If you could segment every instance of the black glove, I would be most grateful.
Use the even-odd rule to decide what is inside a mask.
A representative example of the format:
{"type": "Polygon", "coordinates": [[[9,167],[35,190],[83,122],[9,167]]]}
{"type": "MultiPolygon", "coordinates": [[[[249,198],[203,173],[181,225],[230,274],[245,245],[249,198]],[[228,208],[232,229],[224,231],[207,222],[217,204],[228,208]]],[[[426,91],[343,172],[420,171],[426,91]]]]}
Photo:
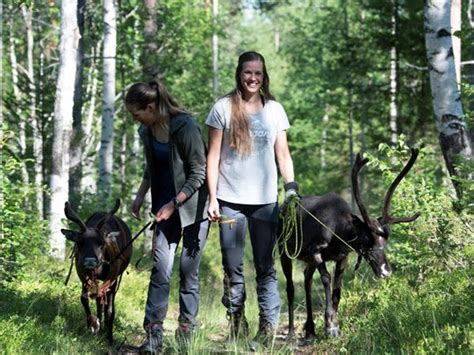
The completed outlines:
{"type": "Polygon", "coordinates": [[[298,183],[295,181],[291,181],[293,182],[289,182],[284,185],[285,193],[285,198],[280,210],[280,215],[284,216],[289,205],[292,200],[300,201],[300,197],[298,193],[299,189],[298,183]]]}

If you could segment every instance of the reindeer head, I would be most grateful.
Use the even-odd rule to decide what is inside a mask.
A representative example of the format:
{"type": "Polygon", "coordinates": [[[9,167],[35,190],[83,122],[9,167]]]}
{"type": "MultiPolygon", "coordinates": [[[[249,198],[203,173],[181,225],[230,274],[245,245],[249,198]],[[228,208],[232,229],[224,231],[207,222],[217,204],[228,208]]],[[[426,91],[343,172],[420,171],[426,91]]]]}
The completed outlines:
{"type": "Polygon", "coordinates": [[[65,214],[67,218],[78,225],[80,229],[80,231],[61,229],[61,231],[67,239],[73,241],[76,245],[76,254],[77,266],[82,269],[87,273],[92,273],[97,275],[101,273],[104,260],[104,251],[105,239],[108,235],[104,236],[101,230],[104,225],[112,215],[114,215],[120,206],[120,200],[117,198],[114,208],[104,216],[96,223],[90,223],[89,227],[82,221],[78,215],[72,208],[68,202],[65,203],[65,214]]]}
{"type": "Polygon", "coordinates": [[[362,221],[359,217],[354,216],[353,223],[359,239],[359,248],[358,252],[365,258],[371,267],[375,275],[382,278],[390,276],[392,271],[385,254],[385,250],[390,232],[390,224],[413,222],[419,217],[419,212],[410,217],[393,217],[389,215],[391,201],[394,191],[400,182],[412,167],[419,153],[417,149],[412,148],[410,159],[399,174],[392,183],[387,192],[384,201],[382,216],[376,219],[370,218],[360,195],[358,176],[359,172],[364,165],[368,162],[368,158],[362,159],[360,152],[357,156],[352,171],[352,184],[354,196],[362,217],[362,221]]]}

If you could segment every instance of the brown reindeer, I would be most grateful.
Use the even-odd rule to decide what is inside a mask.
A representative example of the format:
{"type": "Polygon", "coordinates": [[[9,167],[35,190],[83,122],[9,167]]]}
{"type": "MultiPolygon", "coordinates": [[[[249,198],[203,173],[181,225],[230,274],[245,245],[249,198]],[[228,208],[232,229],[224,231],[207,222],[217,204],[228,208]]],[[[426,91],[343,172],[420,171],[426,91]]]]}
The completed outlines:
{"type": "MultiPolygon", "coordinates": [[[[360,169],[368,162],[368,158],[362,159],[359,153],[352,170],[352,186],[355,199],[360,211],[362,218],[353,214],[349,205],[338,194],[330,193],[320,196],[309,196],[303,197],[297,209],[297,215],[302,217],[301,251],[297,258],[305,262],[304,281],[306,300],[307,319],[304,327],[306,340],[312,340],[315,336],[315,328],[313,319],[311,290],[313,273],[318,269],[324,287],[326,303],[325,314],[325,333],[332,336],[338,336],[340,332],[337,316],[337,312],[341,294],[342,278],[347,262],[347,256],[352,251],[356,251],[359,256],[356,269],[363,257],[368,262],[376,276],[382,278],[390,276],[392,271],[384,251],[389,237],[391,224],[414,221],[419,215],[418,213],[410,217],[393,217],[389,215],[391,200],[395,189],[411,168],[416,160],[418,153],[418,149],[412,149],[410,159],[403,169],[390,186],[385,196],[382,216],[376,219],[370,218],[360,195],[358,177],[360,169]],[[331,291],[331,276],[326,267],[326,261],[335,261],[334,283],[331,291]]],[[[286,289],[288,300],[289,325],[288,338],[294,337],[294,288],[292,278],[292,259],[281,249],[281,264],[287,282],[286,289]]],[[[297,244],[297,236],[294,232],[287,241],[287,250],[296,250],[297,244]]]]}
{"type": "Polygon", "coordinates": [[[63,229],[61,231],[67,238],[75,243],[74,252],[77,273],[82,283],[81,302],[87,316],[87,325],[94,334],[99,331],[103,310],[107,329],[107,338],[110,344],[113,342],[113,323],[115,315],[114,299],[122,273],[127,268],[132,254],[131,233],[127,225],[118,217],[114,215],[120,206],[120,202],[118,198],[114,207],[109,213],[97,212],[91,215],[85,224],[66,201],[65,206],[65,216],[80,227],[80,231],[75,231],[63,229]],[[92,315],[89,305],[89,297],[96,300],[97,312],[97,317],[92,315]]]}

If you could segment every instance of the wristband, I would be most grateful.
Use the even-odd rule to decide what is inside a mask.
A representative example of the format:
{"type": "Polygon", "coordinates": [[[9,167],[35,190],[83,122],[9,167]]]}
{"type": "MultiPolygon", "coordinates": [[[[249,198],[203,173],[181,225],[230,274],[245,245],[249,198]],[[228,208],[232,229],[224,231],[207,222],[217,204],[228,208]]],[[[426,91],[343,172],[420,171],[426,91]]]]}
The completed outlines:
{"type": "Polygon", "coordinates": [[[173,204],[176,209],[179,209],[182,205],[183,203],[180,201],[175,197],[172,200],[173,204]]]}
{"type": "Polygon", "coordinates": [[[296,191],[297,192],[299,191],[299,187],[297,182],[295,181],[291,181],[293,182],[289,182],[285,184],[284,185],[284,190],[286,191],[291,190],[291,189],[296,191]]]}

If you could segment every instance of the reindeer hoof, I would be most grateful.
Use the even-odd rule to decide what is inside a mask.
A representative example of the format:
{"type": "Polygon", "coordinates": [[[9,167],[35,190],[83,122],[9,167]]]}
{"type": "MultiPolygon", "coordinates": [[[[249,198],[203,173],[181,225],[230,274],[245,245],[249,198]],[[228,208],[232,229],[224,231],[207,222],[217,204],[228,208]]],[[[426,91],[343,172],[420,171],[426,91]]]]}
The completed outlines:
{"type": "Polygon", "coordinates": [[[288,342],[290,342],[294,340],[295,338],[295,332],[293,331],[290,332],[289,331],[285,339],[288,342]]]}
{"type": "Polygon", "coordinates": [[[326,328],[326,335],[332,337],[336,337],[340,336],[340,330],[339,326],[334,327],[326,328]]]}
{"type": "Polygon", "coordinates": [[[305,346],[312,345],[317,339],[316,334],[306,333],[304,337],[300,341],[300,346],[305,346]]]}
{"type": "Polygon", "coordinates": [[[98,318],[92,315],[87,318],[87,326],[91,331],[93,334],[97,334],[100,329],[100,322],[98,318]]]}

